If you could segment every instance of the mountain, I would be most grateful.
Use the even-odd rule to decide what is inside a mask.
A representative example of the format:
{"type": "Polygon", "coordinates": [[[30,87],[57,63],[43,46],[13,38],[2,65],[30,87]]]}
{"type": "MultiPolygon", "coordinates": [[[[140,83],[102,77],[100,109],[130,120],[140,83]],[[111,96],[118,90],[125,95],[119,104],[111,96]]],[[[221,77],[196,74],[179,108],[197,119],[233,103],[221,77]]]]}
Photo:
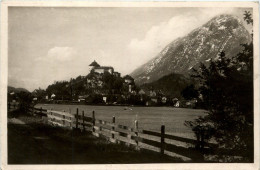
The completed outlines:
{"type": "Polygon", "coordinates": [[[161,78],[153,82],[144,84],[139,87],[141,88],[147,91],[147,90],[151,90],[151,89],[158,92],[159,91],[163,94],[167,96],[173,97],[177,97],[177,98],[181,97],[181,92],[184,88],[190,84],[191,84],[192,79],[191,81],[188,77],[181,74],[171,73],[171,74],[164,76],[161,78]]]}
{"type": "Polygon", "coordinates": [[[215,17],[202,26],[194,30],[186,36],[179,38],[175,40],[169,44],[154,58],[131,73],[131,75],[135,80],[136,84],[142,84],[152,82],[162,77],[171,73],[187,74],[191,69],[197,66],[201,62],[207,62],[211,59],[215,59],[220,50],[224,50],[227,57],[231,57],[237,54],[241,49],[240,44],[250,42],[251,38],[250,34],[243,25],[243,24],[237,17],[230,15],[220,15],[215,17]]]}
{"type": "Polygon", "coordinates": [[[8,93],[13,92],[17,93],[22,92],[28,92],[28,93],[30,92],[26,89],[22,88],[17,88],[10,86],[8,86],[8,93]]]}

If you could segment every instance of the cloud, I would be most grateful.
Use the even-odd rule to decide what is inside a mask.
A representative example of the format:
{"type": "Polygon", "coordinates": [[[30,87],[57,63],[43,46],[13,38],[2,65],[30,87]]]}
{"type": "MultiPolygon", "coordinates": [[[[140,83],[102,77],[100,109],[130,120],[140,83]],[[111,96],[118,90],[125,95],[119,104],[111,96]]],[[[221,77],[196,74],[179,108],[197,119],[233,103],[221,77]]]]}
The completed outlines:
{"type": "Polygon", "coordinates": [[[76,50],[74,48],[70,47],[56,47],[52,48],[48,51],[47,58],[52,60],[65,61],[69,61],[73,59],[73,56],[74,58],[76,54],[76,50]]]}
{"type": "Polygon", "coordinates": [[[183,14],[175,16],[166,22],[161,22],[161,23],[150,28],[147,32],[144,38],[142,39],[133,38],[130,42],[127,47],[130,55],[131,60],[130,64],[134,65],[134,63],[140,63],[139,65],[143,64],[154,57],[167,45],[174,40],[180,37],[183,37],[196,28],[202,25],[212,18],[217,15],[225,13],[232,13],[234,9],[228,8],[205,8],[200,10],[197,14],[191,13],[183,14]]]}
{"type": "Polygon", "coordinates": [[[56,61],[70,61],[75,57],[77,57],[77,52],[74,48],[70,47],[52,47],[54,48],[49,49],[47,53],[47,56],[41,57],[37,57],[33,60],[37,62],[53,61],[55,62],[56,61]]]}

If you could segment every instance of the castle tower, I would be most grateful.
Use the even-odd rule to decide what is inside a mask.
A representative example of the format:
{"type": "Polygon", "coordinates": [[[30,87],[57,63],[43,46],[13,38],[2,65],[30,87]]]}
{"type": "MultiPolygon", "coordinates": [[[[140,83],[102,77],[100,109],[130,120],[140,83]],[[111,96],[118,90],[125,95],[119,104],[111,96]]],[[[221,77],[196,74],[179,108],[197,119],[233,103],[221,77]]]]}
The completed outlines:
{"type": "Polygon", "coordinates": [[[89,65],[89,71],[90,71],[95,68],[97,67],[101,67],[100,66],[95,60],[89,65]]]}

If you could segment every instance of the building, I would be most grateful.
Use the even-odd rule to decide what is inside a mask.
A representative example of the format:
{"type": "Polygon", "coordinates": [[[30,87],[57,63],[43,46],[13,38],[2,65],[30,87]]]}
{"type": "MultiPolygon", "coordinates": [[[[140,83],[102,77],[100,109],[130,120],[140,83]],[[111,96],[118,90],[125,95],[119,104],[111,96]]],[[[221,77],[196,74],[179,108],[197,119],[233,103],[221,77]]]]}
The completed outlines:
{"type": "Polygon", "coordinates": [[[130,84],[134,83],[134,80],[131,76],[127,75],[123,77],[125,83],[130,84]]]}
{"type": "Polygon", "coordinates": [[[174,105],[174,107],[180,107],[180,102],[178,100],[174,105]]]}
{"type": "Polygon", "coordinates": [[[161,100],[161,101],[164,105],[167,101],[167,99],[164,95],[161,100]]]}
{"type": "Polygon", "coordinates": [[[56,96],[57,95],[53,94],[52,93],[51,98],[55,98],[56,96]]]}
{"type": "Polygon", "coordinates": [[[113,75],[117,77],[120,77],[122,75],[118,72],[114,72],[113,75]]]}
{"type": "Polygon", "coordinates": [[[109,74],[114,74],[114,68],[109,66],[100,66],[95,60],[88,66],[90,67],[90,71],[92,71],[96,73],[103,74],[106,72],[111,73],[109,74]]]}
{"type": "Polygon", "coordinates": [[[149,96],[152,97],[156,97],[157,94],[156,93],[154,90],[150,90],[150,92],[149,96]]]}
{"type": "Polygon", "coordinates": [[[144,90],[142,89],[137,93],[140,95],[145,95],[146,94],[144,90]]]}
{"type": "Polygon", "coordinates": [[[103,96],[103,99],[104,103],[107,103],[107,96],[103,96]]]}
{"type": "Polygon", "coordinates": [[[90,71],[94,69],[95,68],[97,68],[101,66],[94,60],[89,66],[90,71]]]}

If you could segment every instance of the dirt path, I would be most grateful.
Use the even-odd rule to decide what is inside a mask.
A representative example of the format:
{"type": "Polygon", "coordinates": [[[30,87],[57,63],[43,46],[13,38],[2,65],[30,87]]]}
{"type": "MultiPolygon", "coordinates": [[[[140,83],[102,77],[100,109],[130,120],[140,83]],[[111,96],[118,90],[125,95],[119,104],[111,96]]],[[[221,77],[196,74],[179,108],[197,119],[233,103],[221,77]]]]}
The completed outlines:
{"type": "Polygon", "coordinates": [[[147,163],[178,162],[182,162],[180,159],[163,156],[163,157],[156,153],[150,152],[139,152],[127,147],[123,145],[117,145],[108,143],[105,139],[96,138],[87,132],[82,133],[69,130],[65,130],[60,128],[56,128],[42,124],[42,119],[28,116],[20,116],[16,118],[10,118],[8,122],[8,163],[11,164],[89,164],[132,163],[147,163]]]}

